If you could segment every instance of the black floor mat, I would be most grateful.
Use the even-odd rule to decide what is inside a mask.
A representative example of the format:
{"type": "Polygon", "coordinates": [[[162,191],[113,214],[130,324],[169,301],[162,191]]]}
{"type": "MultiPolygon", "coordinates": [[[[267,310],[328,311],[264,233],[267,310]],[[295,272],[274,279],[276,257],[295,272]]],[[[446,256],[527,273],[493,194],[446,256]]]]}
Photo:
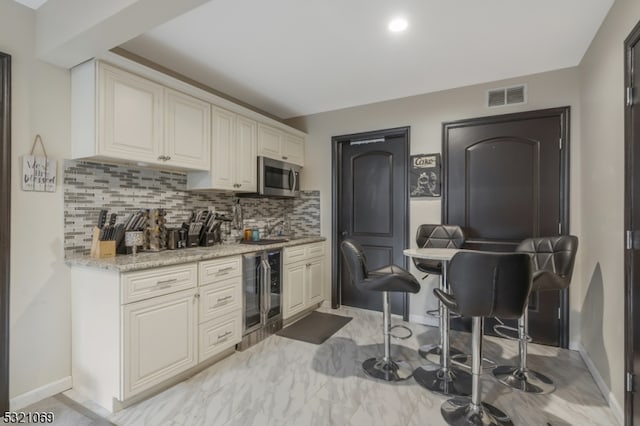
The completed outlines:
{"type": "Polygon", "coordinates": [[[314,311],[306,317],[288,326],[275,334],[280,336],[315,344],[321,344],[350,321],[352,320],[352,317],[348,317],[337,315],[318,312],[314,311]]]}

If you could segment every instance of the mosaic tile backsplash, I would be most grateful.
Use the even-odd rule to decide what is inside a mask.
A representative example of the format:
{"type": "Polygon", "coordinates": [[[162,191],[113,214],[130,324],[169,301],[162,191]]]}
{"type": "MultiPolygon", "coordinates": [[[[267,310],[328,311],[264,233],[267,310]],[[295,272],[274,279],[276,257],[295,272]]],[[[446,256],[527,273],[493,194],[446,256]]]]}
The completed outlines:
{"type": "MultiPolygon", "coordinates": [[[[230,214],[233,206],[237,199],[233,194],[224,192],[186,191],[187,178],[185,174],[144,168],[83,161],[64,160],[63,181],[65,204],[64,220],[65,238],[64,244],[65,258],[89,254],[91,243],[91,232],[97,221],[99,210],[106,209],[118,215],[117,223],[123,222],[129,214],[141,209],[162,208],[166,210],[167,226],[178,226],[188,219],[192,210],[214,208],[218,212],[230,214]]],[[[302,191],[300,197],[294,199],[240,198],[245,227],[257,227],[263,230],[267,224],[272,225],[286,218],[292,234],[300,235],[320,235],[320,191],[302,191]]]]}

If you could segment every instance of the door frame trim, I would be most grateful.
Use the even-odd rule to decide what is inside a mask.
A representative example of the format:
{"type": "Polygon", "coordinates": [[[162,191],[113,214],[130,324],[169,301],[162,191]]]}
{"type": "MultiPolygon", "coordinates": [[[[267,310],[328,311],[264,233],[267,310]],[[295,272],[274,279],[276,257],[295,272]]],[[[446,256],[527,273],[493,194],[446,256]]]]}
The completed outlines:
{"type": "MultiPolygon", "coordinates": [[[[550,117],[559,117],[561,126],[560,133],[562,140],[562,148],[560,152],[560,222],[562,230],[561,235],[568,235],[570,231],[570,187],[569,183],[570,173],[570,106],[560,107],[499,115],[443,122],[442,127],[442,159],[443,171],[448,159],[449,146],[448,133],[449,129],[487,124],[492,124],[550,117]]],[[[569,341],[569,288],[560,291],[560,331],[559,335],[560,347],[568,349],[569,341]]],[[[447,174],[443,173],[442,180],[442,217],[443,223],[447,223],[448,215],[448,206],[446,201],[448,192],[448,179],[447,174]]]]}
{"type": "Polygon", "coordinates": [[[11,56],[0,51],[0,166],[2,170],[0,174],[0,205],[5,206],[0,209],[0,341],[1,345],[0,354],[0,409],[4,412],[9,411],[9,345],[10,317],[9,313],[10,301],[10,240],[11,198],[11,56]]]}
{"type": "MultiPolygon", "coordinates": [[[[340,218],[339,203],[342,194],[339,178],[341,174],[342,146],[354,139],[361,140],[381,138],[400,135],[404,137],[405,151],[405,157],[404,161],[407,166],[405,180],[407,190],[404,195],[407,218],[403,234],[404,246],[408,248],[410,226],[409,181],[410,132],[409,126],[335,136],[331,137],[332,145],[332,212],[331,221],[332,225],[331,234],[332,239],[331,258],[332,265],[331,272],[331,307],[336,310],[340,305],[339,301],[340,293],[340,255],[338,222],[340,218]]],[[[403,321],[409,321],[409,296],[405,293],[403,297],[403,321]]],[[[408,258],[405,257],[403,267],[408,269],[408,258]]]]}
{"type": "MultiPolygon", "coordinates": [[[[624,344],[625,362],[625,380],[626,382],[626,373],[634,373],[633,336],[634,332],[633,325],[634,312],[632,299],[634,276],[633,272],[634,250],[627,249],[623,240],[624,253],[624,274],[625,306],[624,329],[625,340],[624,344]]],[[[631,230],[633,225],[632,214],[634,197],[632,180],[634,167],[633,148],[632,108],[625,101],[624,113],[625,166],[624,189],[624,235],[626,230],[631,230]]],[[[631,86],[634,67],[632,56],[632,46],[640,41],[640,23],[639,21],[624,41],[624,82],[623,93],[631,86]]],[[[633,392],[628,391],[625,383],[624,412],[625,425],[631,425],[633,421],[633,392]]]]}

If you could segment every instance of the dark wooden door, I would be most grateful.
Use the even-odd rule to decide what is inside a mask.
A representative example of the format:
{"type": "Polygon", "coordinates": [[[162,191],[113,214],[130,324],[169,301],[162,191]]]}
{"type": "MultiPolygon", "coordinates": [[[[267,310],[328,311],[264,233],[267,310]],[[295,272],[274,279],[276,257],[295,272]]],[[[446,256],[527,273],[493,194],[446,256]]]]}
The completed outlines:
{"type": "MultiPolygon", "coordinates": [[[[443,146],[445,170],[443,198],[443,223],[458,224],[464,228],[467,239],[465,247],[478,250],[497,251],[513,251],[522,240],[529,237],[552,236],[567,233],[567,179],[568,119],[569,107],[445,123],[443,146]]],[[[549,291],[531,294],[529,308],[529,330],[534,342],[566,347],[568,343],[568,328],[561,319],[561,312],[568,316],[567,294],[549,291]]],[[[485,331],[491,335],[494,322],[487,319],[485,331]]]]}
{"type": "Polygon", "coordinates": [[[11,57],[0,52],[0,183],[0,409],[3,413],[9,410],[9,331],[10,325],[9,308],[10,302],[9,298],[10,280],[10,238],[11,162],[11,77],[11,57]]]}
{"type": "MultiPolygon", "coordinates": [[[[408,128],[403,128],[334,138],[339,154],[337,208],[338,221],[336,245],[335,249],[339,254],[339,244],[346,238],[354,238],[364,247],[369,269],[374,269],[391,264],[406,266],[407,261],[402,251],[407,247],[408,229],[408,128]]],[[[352,284],[347,270],[340,255],[338,259],[339,304],[373,310],[382,310],[382,298],[380,293],[363,290],[352,284]]],[[[406,295],[396,293],[391,295],[392,313],[407,315],[406,295]]]]}
{"type": "Polygon", "coordinates": [[[628,89],[625,112],[625,226],[627,237],[625,244],[625,370],[627,372],[625,392],[625,425],[640,424],[640,393],[637,388],[637,376],[640,371],[640,235],[640,159],[640,107],[638,103],[640,99],[640,44],[640,22],[625,41],[625,83],[628,89]]]}

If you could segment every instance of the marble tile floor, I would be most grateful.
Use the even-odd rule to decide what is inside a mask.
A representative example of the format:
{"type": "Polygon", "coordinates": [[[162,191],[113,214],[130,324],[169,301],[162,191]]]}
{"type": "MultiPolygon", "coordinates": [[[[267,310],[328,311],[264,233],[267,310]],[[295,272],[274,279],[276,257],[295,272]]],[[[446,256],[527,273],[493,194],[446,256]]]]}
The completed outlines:
{"type": "MultiPolygon", "coordinates": [[[[192,377],[155,396],[114,414],[99,413],[116,425],[362,425],[368,426],[383,425],[444,425],[439,406],[448,398],[422,388],[412,379],[398,383],[387,383],[368,378],[360,368],[363,360],[382,353],[382,317],[379,313],[344,307],[336,311],[321,307],[321,311],[350,316],[355,318],[323,344],[319,345],[273,336],[243,352],[238,352],[192,377]]],[[[531,344],[528,364],[534,369],[546,372],[556,381],[557,391],[548,395],[531,395],[507,388],[488,375],[483,376],[483,399],[497,406],[510,415],[515,425],[616,425],[616,420],[578,353],[573,351],[531,344]]],[[[417,324],[408,324],[415,334],[409,340],[393,340],[392,354],[400,354],[414,367],[431,364],[417,355],[417,348],[423,344],[435,342],[438,335],[437,329],[417,324]]],[[[501,364],[517,362],[517,343],[486,336],[484,347],[486,357],[501,364]]],[[[469,347],[470,333],[452,332],[452,345],[461,349],[469,347]]]]}

